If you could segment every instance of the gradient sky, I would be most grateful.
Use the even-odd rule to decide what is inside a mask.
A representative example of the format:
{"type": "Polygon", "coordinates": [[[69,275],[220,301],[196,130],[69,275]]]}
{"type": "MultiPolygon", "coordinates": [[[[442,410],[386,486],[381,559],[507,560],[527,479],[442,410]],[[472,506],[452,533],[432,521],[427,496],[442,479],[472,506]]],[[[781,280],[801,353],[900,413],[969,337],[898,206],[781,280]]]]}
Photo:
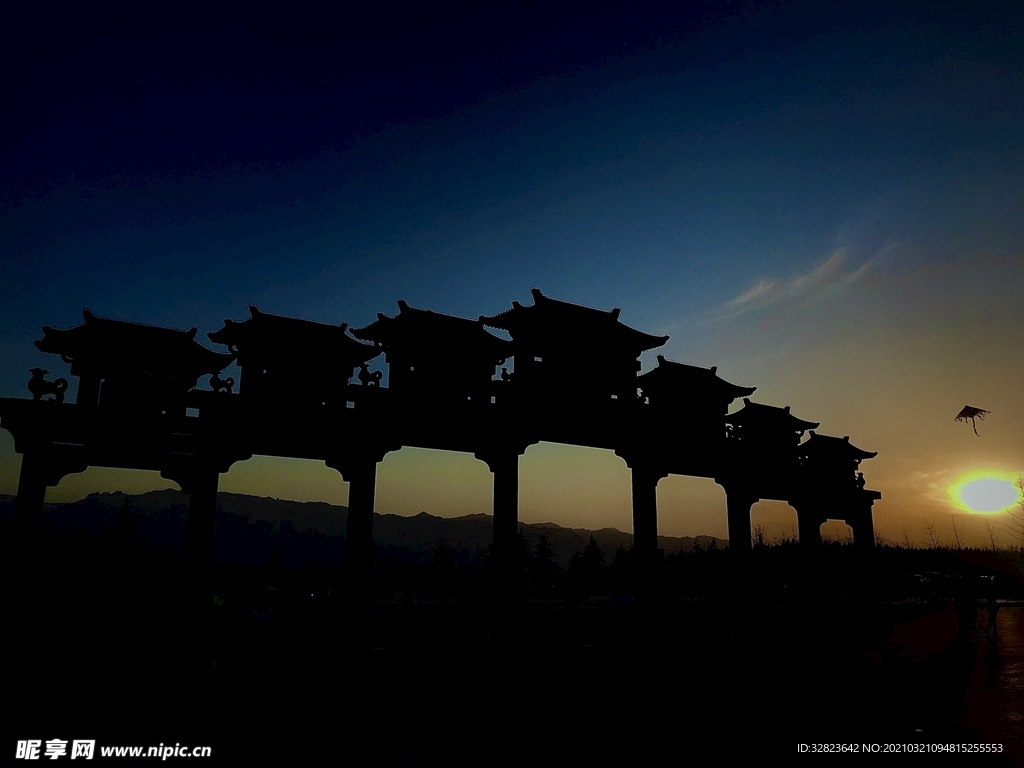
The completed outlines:
{"type": "MultiPolygon", "coordinates": [[[[251,10],[165,20],[72,11],[58,22],[26,9],[4,32],[0,154],[0,396],[27,396],[28,367],[40,366],[66,376],[66,365],[32,347],[42,325],[75,326],[84,306],[101,315],[209,332],[248,307],[359,327],[397,301],[469,317],[500,312],[537,286],[550,296],[606,309],[619,305],[625,324],[672,337],[662,352],[669,358],[718,369],[728,381],[758,387],[755,400],[784,406],[880,456],[864,464],[869,487],[883,491],[874,516],[883,537],[923,540],[926,519],[948,540],[954,514],[977,545],[985,538],[984,517],[961,512],[946,490],[968,472],[1024,472],[1024,11],[1018,2],[967,8],[935,4],[713,3],[682,12],[667,6],[593,6],[584,17],[568,7],[504,5],[488,12],[453,6],[400,16],[393,7],[282,19],[251,10]],[[976,435],[952,419],[966,402],[993,411],[976,435]]],[[[629,472],[620,458],[590,449],[538,444],[521,458],[521,520],[630,530],[629,472]]],[[[385,458],[378,475],[378,512],[454,515],[490,511],[490,474],[471,456],[406,449],[385,458]]],[[[222,476],[222,490],[345,503],[348,486],[322,464],[256,457],[222,476]]],[[[726,534],[725,495],[712,481],[672,477],[659,485],[659,530],[667,535],[726,534]]],[[[174,487],[154,474],[92,469],[50,490],[48,500],[69,500],[97,490],[174,487]]],[[[0,492],[15,493],[19,463],[9,434],[0,430],[0,492]]],[[[762,502],[753,517],[780,534],[795,526],[795,514],[783,504],[762,502]]]]}

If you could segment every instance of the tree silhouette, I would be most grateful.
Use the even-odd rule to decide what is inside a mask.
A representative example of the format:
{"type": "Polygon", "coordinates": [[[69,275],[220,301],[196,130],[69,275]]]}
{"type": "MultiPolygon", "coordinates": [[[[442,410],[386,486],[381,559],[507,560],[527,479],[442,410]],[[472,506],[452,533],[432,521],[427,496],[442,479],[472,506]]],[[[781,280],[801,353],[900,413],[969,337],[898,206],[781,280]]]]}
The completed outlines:
{"type": "Polygon", "coordinates": [[[1017,546],[1024,552],[1024,476],[1019,475],[1014,485],[1020,492],[1016,504],[1016,508],[1012,508],[1007,512],[1008,520],[1005,527],[1014,539],[1017,546]]]}
{"type": "Polygon", "coordinates": [[[556,561],[554,551],[550,543],[549,536],[545,531],[539,537],[531,563],[531,580],[533,588],[539,593],[546,595],[554,592],[560,575],[561,569],[556,561]]]}
{"type": "Polygon", "coordinates": [[[605,586],[605,573],[606,569],[605,556],[592,534],[587,545],[581,550],[574,553],[569,563],[569,571],[570,579],[579,590],[585,594],[602,591],[605,586]]]}
{"type": "Polygon", "coordinates": [[[626,549],[620,544],[616,551],[611,564],[612,581],[616,589],[627,591],[631,591],[632,585],[632,562],[631,551],[626,549]]]}
{"type": "Polygon", "coordinates": [[[519,528],[515,552],[515,561],[519,570],[527,570],[533,555],[532,548],[526,535],[524,527],[520,526],[519,528]]]}
{"type": "Polygon", "coordinates": [[[139,556],[144,545],[139,538],[138,527],[140,516],[134,512],[130,497],[126,496],[123,503],[115,514],[114,522],[110,527],[108,533],[116,558],[133,558],[139,556]]]}
{"type": "Polygon", "coordinates": [[[438,541],[432,554],[429,568],[430,574],[430,580],[435,596],[448,596],[453,589],[458,567],[452,556],[451,550],[442,535],[438,541]]]}

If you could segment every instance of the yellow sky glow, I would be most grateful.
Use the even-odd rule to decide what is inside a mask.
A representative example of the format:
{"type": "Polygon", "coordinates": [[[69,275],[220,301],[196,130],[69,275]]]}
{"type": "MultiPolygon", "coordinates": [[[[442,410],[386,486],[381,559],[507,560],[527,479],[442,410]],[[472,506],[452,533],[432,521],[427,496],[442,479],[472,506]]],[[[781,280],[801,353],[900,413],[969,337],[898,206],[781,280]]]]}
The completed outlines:
{"type": "Polygon", "coordinates": [[[973,513],[994,513],[1001,512],[1015,505],[1020,497],[1020,492],[1015,485],[1016,477],[1010,474],[988,471],[977,471],[964,476],[948,489],[951,502],[958,508],[973,513]]]}

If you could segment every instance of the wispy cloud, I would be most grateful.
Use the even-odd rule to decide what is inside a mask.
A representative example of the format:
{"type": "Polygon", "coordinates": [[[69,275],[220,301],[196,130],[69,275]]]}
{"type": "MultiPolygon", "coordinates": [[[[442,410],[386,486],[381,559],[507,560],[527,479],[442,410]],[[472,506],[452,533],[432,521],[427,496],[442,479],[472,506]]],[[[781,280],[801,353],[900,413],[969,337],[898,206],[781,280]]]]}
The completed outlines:
{"type": "Polygon", "coordinates": [[[740,296],[729,302],[729,306],[739,306],[748,305],[752,302],[763,303],[773,301],[778,295],[780,291],[780,283],[776,280],[761,280],[756,284],[740,296]]]}
{"type": "Polygon", "coordinates": [[[882,251],[852,270],[848,268],[846,252],[837,250],[810,271],[785,280],[774,278],[762,278],[746,290],[720,307],[712,316],[712,321],[719,321],[782,304],[809,303],[841,291],[854,283],[880,258],[892,250],[892,246],[888,246],[882,251]]]}

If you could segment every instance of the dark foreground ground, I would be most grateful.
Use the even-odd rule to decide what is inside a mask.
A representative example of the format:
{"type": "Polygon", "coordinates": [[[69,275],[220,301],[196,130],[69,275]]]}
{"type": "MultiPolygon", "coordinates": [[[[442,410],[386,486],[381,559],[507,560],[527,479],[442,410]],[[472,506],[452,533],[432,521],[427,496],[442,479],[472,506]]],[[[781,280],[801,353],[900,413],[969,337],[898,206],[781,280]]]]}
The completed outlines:
{"type": "MultiPolygon", "coordinates": [[[[4,760],[14,756],[17,739],[96,739],[99,745],[211,745],[214,763],[273,760],[276,764],[419,764],[427,761],[459,764],[712,762],[781,757],[800,763],[835,762],[840,756],[799,755],[797,744],[1002,744],[1003,755],[980,756],[986,764],[1024,765],[1024,616],[1014,593],[998,615],[998,633],[958,642],[952,606],[929,574],[918,597],[879,593],[870,572],[876,561],[850,562],[845,577],[803,561],[804,576],[771,568],[763,555],[744,566],[717,552],[712,586],[694,576],[703,566],[690,563],[692,590],[659,588],[645,599],[620,590],[610,595],[526,595],[500,606],[483,592],[445,596],[382,594],[371,614],[358,617],[346,609],[324,574],[280,576],[277,588],[263,581],[254,603],[233,597],[223,574],[211,631],[198,637],[179,598],[181,563],[93,555],[77,559],[60,547],[32,554],[7,542],[5,568],[4,760]]],[[[925,760],[975,764],[979,755],[930,755],[925,760]]],[[[909,756],[860,756],[859,762],[906,762],[909,756]]]]}

